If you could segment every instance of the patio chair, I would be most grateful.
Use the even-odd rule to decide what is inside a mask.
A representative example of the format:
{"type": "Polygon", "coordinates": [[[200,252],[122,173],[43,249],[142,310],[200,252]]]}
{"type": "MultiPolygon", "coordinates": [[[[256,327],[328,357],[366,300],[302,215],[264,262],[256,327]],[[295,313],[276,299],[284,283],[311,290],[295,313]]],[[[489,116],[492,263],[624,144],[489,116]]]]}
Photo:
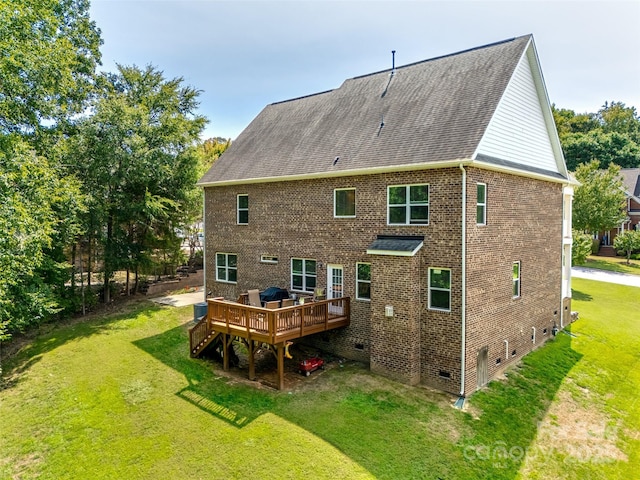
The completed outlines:
{"type": "Polygon", "coordinates": [[[255,307],[260,307],[262,306],[260,298],[259,290],[257,289],[253,289],[255,290],[248,290],[248,297],[249,305],[255,307]]]}

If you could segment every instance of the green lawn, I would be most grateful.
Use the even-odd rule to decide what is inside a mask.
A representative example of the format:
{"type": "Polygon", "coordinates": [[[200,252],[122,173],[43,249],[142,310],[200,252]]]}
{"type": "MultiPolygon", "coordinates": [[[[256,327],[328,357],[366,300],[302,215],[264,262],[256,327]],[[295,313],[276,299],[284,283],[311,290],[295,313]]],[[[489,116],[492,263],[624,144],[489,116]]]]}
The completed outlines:
{"type": "Polygon", "coordinates": [[[581,267],[591,268],[622,273],[640,275],[640,260],[630,260],[630,265],[627,265],[626,258],[618,257],[608,257],[594,256],[592,255],[587,258],[586,263],[581,267]]]}
{"type": "Polygon", "coordinates": [[[422,388],[412,388],[374,375],[354,362],[311,376],[297,390],[277,392],[220,374],[220,365],[188,358],[186,330],[193,314],[191,306],[180,309],[139,304],[130,312],[56,329],[33,342],[6,363],[0,397],[0,478],[187,479],[283,478],[287,479],[444,478],[633,478],[640,467],[640,402],[635,399],[640,388],[640,320],[638,316],[640,289],[574,279],[577,300],[573,303],[582,318],[571,328],[576,337],[561,334],[507,373],[507,380],[496,381],[469,399],[466,412],[452,408],[453,397],[422,388]]]}

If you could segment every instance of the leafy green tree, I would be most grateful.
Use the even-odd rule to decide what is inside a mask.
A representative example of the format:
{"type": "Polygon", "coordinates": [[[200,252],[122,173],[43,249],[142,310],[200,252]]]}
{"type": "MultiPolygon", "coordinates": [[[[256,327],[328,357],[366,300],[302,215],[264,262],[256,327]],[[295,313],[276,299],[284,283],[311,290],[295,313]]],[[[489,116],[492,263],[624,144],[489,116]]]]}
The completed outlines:
{"type": "Polygon", "coordinates": [[[78,215],[83,209],[83,199],[73,178],[64,176],[60,170],[62,128],[69,118],[85,109],[91,90],[95,66],[100,62],[100,32],[89,18],[89,4],[87,0],[2,0],[0,7],[0,342],[12,332],[49,319],[65,307],[69,266],[64,260],[64,248],[77,233],[78,215]]]}
{"type": "Polygon", "coordinates": [[[82,180],[85,192],[89,198],[90,213],[87,218],[89,242],[95,241],[100,247],[104,269],[105,301],[110,299],[110,281],[114,272],[120,269],[137,272],[140,267],[149,263],[152,252],[159,248],[171,250],[174,255],[179,248],[175,231],[185,215],[183,209],[191,200],[192,191],[199,174],[199,160],[194,147],[206,122],[205,118],[196,114],[199,91],[182,85],[183,78],[166,80],[161,72],[151,66],[141,69],[135,66],[118,66],[118,74],[104,74],[100,79],[101,93],[95,104],[93,115],[77,122],[77,133],[72,140],[73,172],[82,180]]]}
{"type": "Polygon", "coordinates": [[[588,256],[591,252],[592,248],[592,240],[591,236],[582,232],[576,230],[572,230],[572,236],[573,240],[572,245],[572,265],[582,265],[585,263],[588,256]]]}
{"type": "Polygon", "coordinates": [[[630,264],[631,253],[636,250],[640,250],[640,231],[634,230],[628,230],[618,234],[614,239],[614,248],[618,251],[624,251],[626,256],[626,263],[630,264]]]}
{"type": "Polygon", "coordinates": [[[576,230],[595,233],[616,227],[625,217],[625,195],[620,175],[620,167],[611,163],[606,170],[601,170],[597,161],[592,162],[578,166],[574,176],[582,184],[576,188],[574,195],[572,224],[576,230]]]}
{"type": "Polygon", "coordinates": [[[634,168],[640,166],[640,120],[634,107],[626,107],[624,103],[618,102],[607,103],[596,113],[575,114],[572,110],[552,108],[555,121],[568,169],[574,171],[579,165],[588,163],[592,161],[599,161],[599,168],[607,168],[609,164],[613,163],[625,168],[634,168]]]}
{"type": "Polygon", "coordinates": [[[96,65],[100,62],[99,47],[101,43],[99,30],[89,17],[89,0],[3,0],[0,4],[0,96],[0,133],[19,132],[33,132],[42,127],[44,123],[55,123],[83,110],[92,87],[92,81],[96,65]]]}

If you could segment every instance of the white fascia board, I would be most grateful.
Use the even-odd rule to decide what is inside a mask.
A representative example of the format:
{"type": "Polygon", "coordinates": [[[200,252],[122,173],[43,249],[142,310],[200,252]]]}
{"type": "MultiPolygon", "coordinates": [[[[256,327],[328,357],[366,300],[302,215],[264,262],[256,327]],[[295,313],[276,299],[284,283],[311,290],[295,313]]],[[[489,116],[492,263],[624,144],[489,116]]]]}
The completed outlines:
{"type": "Polygon", "coordinates": [[[412,251],[408,251],[402,252],[404,251],[382,250],[378,250],[368,249],[365,253],[372,255],[379,255],[396,256],[411,257],[415,256],[418,251],[423,247],[424,242],[422,242],[412,251]]]}
{"type": "Polygon", "coordinates": [[[360,169],[342,170],[329,172],[320,172],[305,174],[280,176],[230,180],[217,182],[207,182],[197,183],[196,185],[202,188],[210,187],[253,184],[292,181],[351,176],[370,175],[382,173],[428,170],[432,169],[449,168],[458,168],[460,164],[467,165],[471,163],[470,159],[460,159],[432,162],[397,165],[393,165],[360,169]]]}

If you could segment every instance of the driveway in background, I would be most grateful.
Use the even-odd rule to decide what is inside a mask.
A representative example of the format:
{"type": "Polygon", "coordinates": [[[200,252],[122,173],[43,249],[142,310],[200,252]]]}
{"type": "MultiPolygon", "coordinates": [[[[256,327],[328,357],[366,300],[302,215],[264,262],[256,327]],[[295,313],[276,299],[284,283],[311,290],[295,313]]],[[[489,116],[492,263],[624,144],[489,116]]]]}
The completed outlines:
{"type": "Polygon", "coordinates": [[[572,267],[572,277],[581,278],[599,281],[619,284],[636,287],[640,287],[640,275],[627,274],[582,267],[572,267]]]}

